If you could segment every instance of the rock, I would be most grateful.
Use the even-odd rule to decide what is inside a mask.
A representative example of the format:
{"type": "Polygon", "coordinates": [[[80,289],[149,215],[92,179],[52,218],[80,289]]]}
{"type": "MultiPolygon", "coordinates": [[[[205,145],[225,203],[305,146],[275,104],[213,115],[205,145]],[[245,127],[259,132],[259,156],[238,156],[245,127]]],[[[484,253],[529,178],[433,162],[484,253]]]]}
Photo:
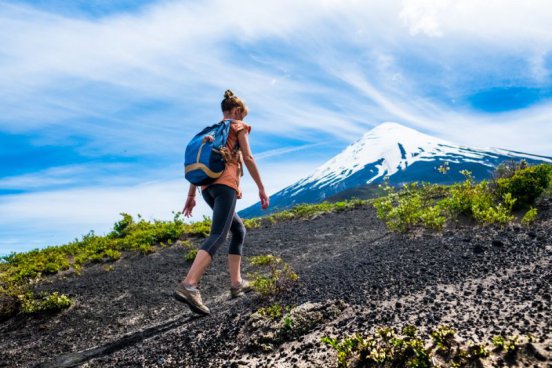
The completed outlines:
{"type": "Polygon", "coordinates": [[[473,253],[476,254],[480,254],[484,252],[485,250],[485,248],[484,247],[480,245],[477,245],[473,247],[473,253]]]}
{"type": "Polygon", "coordinates": [[[19,310],[20,304],[19,300],[15,297],[0,293],[0,322],[4,321],[12,317],[17,314],[19,310]]]}
{"type": "Polygon", "coordinates": [[[496,247],[500,247],[504,246],[504,245],[503,241],[502,241],[498,239],[494,239],[493,241],[492,239],[492,246],[496,247]]]}

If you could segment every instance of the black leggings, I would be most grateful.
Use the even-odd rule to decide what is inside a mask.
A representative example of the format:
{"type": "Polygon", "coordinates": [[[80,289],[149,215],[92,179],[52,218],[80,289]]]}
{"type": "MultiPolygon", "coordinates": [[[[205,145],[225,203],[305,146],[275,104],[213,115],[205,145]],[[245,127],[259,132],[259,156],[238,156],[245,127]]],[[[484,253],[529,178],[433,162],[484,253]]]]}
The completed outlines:
{"type": "Polygon", "coordinates": [[[202,191],[202,195],[206,202],[213,210],[212,223],[209,237],[202,244],[201,249],[206,251],[213,257],[219,247],[226,239],[229,230],[232,234],[232,237],[229,248],[229,254],[242,255],[242,248],[246,233],[246,229],[242,221],[235,212],[235,207],[237,198],[237,194],[235,190],[228,186],[220,184],[213,184],[202,191]]]}

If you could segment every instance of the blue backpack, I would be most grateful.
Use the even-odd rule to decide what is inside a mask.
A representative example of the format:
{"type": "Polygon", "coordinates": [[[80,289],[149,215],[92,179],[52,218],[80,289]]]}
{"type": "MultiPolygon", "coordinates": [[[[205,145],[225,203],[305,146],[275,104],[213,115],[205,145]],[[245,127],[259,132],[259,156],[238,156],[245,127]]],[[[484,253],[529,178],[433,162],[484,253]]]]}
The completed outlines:
{"type": "Polygon", "coordinates": [[[226,164],[222,152],[226,145],[232,120],[225,120],[205,128],[191,139],[186,148],[185,155],[185,177],[190,183],[198,186],[211,184],[222,175],[226,164]],[[213,141],[202,142],[206,135],[214,137],[213,141]]]}

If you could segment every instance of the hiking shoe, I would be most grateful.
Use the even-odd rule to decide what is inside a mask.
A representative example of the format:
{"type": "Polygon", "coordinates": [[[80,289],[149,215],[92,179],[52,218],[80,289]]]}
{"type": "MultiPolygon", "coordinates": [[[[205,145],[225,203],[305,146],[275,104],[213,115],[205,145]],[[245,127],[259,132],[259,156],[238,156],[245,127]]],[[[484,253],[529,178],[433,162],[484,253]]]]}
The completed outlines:
{"type": "Polygon", "coordinates": [[[207,306],[203,304],[200,292],[195,288],[188,288],[181,284],[179,284],[174,292],[173,296],[179,301],[186,303],[194,313],[205,315],[210,314],[210,310],[207,306]]]}
{"type": "Polygon", "coordinates": [[[252,288],[250,284],[247,280],[243,279],[240,285],[236,287],[231,287],[230,289],[231,297],[234,298],[241,296],[245,293],[252,291],[252,288]]]}

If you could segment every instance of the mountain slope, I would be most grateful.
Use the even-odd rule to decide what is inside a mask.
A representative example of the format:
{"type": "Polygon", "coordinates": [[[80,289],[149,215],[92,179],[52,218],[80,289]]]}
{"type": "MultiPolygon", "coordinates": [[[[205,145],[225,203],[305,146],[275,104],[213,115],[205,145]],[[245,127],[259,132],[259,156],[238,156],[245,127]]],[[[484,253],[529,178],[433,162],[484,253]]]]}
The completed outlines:
{"type": "MultiPolygon", "coordinates": [[[[58,290],[75,298],[77,304],[60,314],[30,317],[20,316],[0,324],[0,366],[15,367],[49,366],[58,368],[71,366],[106,367],[335,367],[336,355],[321,342],[321,337],[329,335],[341,338],[357,332],[366,333],[381,325],[400,327],[409,322],[423,331],[445,323],[456,329],[463,339],[486,338],[496,334],[509,335],[530,333],[536,337],[537,349],[552,348],[552,311],[550,307],[552,258],[552,222],[549,202],[546,208],[540,207],[541,220],[532,228],[526,229],[514,224],[504,227],[463,227],[443,233],[424,232],[413,238],[388,232],[371,207],[364,207],[303,221],[288,221],[250,230],[245,246],[244,275],[253,270],[248,261],[250,256],[270,253],[280,257],[294,268],[300,278],[300,285],[270,302],[303,307],[342,305],[341,312],[287,340],[269,343],[262,349],[251,346],[251,339],[262,333],[251,324],[250,315],[266,302],[252,294],[230,301],[226,258],[223,252],[218,253],[201,284],[203,298],[212,311],[210,317],[195,317],[185,305],[172,300],[171,293],[176,283],[186,272],[189,266],[182,263],[186,248],[174,245],[149,255],[131,253],[112,264],[113,270],[108,272],[100,265],[86,268],[79,277],[53,277],[39,288],[43,290],[58,290]]],[[[543,362],[535,359],[517,366],[547,367],[551,361],[547,356],[543,362]]]]}
{"type": "Polygon", "coordinates": [[[529,163],[552,162],[552,158],[494,148],[488,149],[479,149],[471,147],[459,146],[445,140],[439,139],[398,124],[388,122],[377,126],[343,151],[316,169],[312,174],[285,188],[270,197],[271,205],[268,211],[260,211],[260,206],[256,204],[243,210],[239,214],[245,218],[259,216],[287,208],[299,203],[316,203],[343,191],[369,184],[379,184],[388,175],[391,184],[399,184],[412,181],[423,181],[446,184],[462,180],[463,176],[458,172],[465,169],[471,171],[477,180],[488,178],[496,166],[504,161],[526,159],[529,163]],[[443,162],[449,162],[450,171],[446,176],[436,170],[443,162]]]}

